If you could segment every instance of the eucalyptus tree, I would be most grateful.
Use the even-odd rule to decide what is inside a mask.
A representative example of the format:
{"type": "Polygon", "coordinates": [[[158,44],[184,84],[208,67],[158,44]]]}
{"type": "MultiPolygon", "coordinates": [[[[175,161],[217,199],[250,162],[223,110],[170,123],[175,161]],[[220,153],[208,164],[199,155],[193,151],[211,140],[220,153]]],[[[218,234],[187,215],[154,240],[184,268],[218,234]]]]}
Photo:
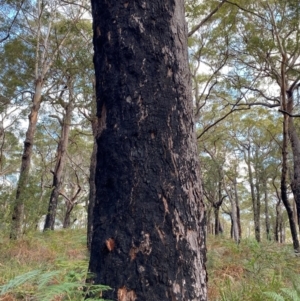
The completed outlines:
{"type": "Polygon", "coordinates": [[[212,134],[208,136],[198,144],[202,175],[203,185],[203,192],[206,200],[207,216],[207,232],[217,235],[223,233],[223,228],[221,222],[220,210],[223,202],[227,195],[224,189],[223,181],[224,175],[224,165],[229,151],[224,147],[222,135],[220,133],[222,130],[220,125],[212,129],[212,134]]]}
{"type": "Polygon", "coordinates": [[[240,105],[247,107],[262,105],[271,108],[278,107],[282,114],[283,124],[281,191],[281,197],[288,213],[295,251],[299,251],[299,242],[297,236],[297,229],[293,217],[293,208],[288,199],[288,144],[290,140],[293,156],[293,174],[291,184],[299,214],[300,210],[300,200],[298,194],[300,190],[300,174],[298,158],[300,158],[300,143],[298,134],[294,124],[294,118],[298,115],[296,110],[297,92],[300,82],[298,60],[300,55],[299,40],[299,7],[290,5],[289,1],[258,1],[254,3],[247,3],[243,1],[236,2],[226,1],[239,9],[235,19],[239,25],[235,35],[236,42],[231,45],[231,52],[235,59],[235,69],[231,71],[232,82],[236,83],[236,88],[243,92],[245,97],[240,105]]]}
{"type": "Polygon", "coordinates": [[[118,1],[92,0],[92,6],[94,25],[94,38],[97,110],[98,122],[96,184],[97,188],[94,212],[94,228],[89,269],[94,274],[93,282],[109,285],[113,289],[103,293],[103,297],[117,300],[207,300],[205,261],[205,234],[204,209],[196,148],[196,139],[193,127],[192,108],[187,51],[187,29],[184,18],[184,0],[168,1],[163,0],[141,1],[136,0],[125,2],[118,1]]]}
{"type": "Polygon", "coordinates": [[[12,1],[8,0],[1,0],[0,3],[0,20],[1,24],[0,35],[0,43],[2,43],[6,41],[6,40],[10,38],[12,32],[14,32],[13,28],[17,22],[16,23],[19,14],[25,1],[26,0],[16,0],[12,1]]]}
{"type": "Polygon", "coordinates": [[[290,141],[293,154],[293,172],[291,185],[297,204],[300,204],[297,197],[300,177],[298,168],[300,165],[298,161],[300,145],[294,119],[299,115],[296,109],[298,98],[297,90],[299,86],[299,28],[298,24],[299,16],[299,5],[294,1],[258,1],[251,3],[243,0],[235,1],[229,1],[218,3],[197,1],[191,4],[195,9],[195,13],[190,9],[191,28],[197,28],[197,32],[192,30],[191,42],[194,47],[191,52],[194,62],[192,66],[196,69],[199,62],[208,66],[211,70],[206,76],[201,78],[197,72],[198,82],[202,80],[202,93],[196,91],[200,89],[195,84],[195,93],[196,113],[199,107],[203,113],[207,104],[218,94],[219,104],[207,107],[212,117],[203,127],[204,131],[200,132],[199,138],[216,124],[237,109],[248,109],[254,106],[261,105],[271,108],[278,108],[283,116],[282,169],[281,178],[281,197],[288,213],[294,244],[295,251],[299,249],[299,243],[297,237],[297,229],[293,220],[293,210],[288,198],[288,141],[290,141]],[[201,24],[197,20],[215,5],[222,4],[214,13],[209,20],[206,20],[198,29],[196,24],[201,24]],[[219,71],[218,66],[223,66],[219,71]],[[229,94],[232,99],[227,99],[229,94]],[[206,54],[211,52],[212,56],[206,54]],[[222,96],[221,91],[225,91],[222,96]]]}
{"type": "MultiPolygon", "coordinates": [[[[70,199],[64,194],[61,191],[63,185],[66,161],[68,158],[68,152],[69,134],[72,127],[74,128],[84,121],[78,114],[84,102],[84,107],[88,110],[87,102],[89,104],[88,98],[93,99],[91,95],[93,93],[92,84],[93,75],[92,62],[91,42],[92,38],[91,22],[88,20],[82,20],[77,22],[76,26],[72,29],[70,38],[67,38],[64,46],[59,53],[58,62],[57,74],[61,73],[61,77],[65,82],[58,90],[58,94],[52,96],[52,100],[50,102],[56,110],[55,114],[52,114],[51,117],[56,118],[60,124],[61,132],[58,141],[55,166],[53,172],[53,180],[51,196],[49,202],[48,210],[45,221],[44,230],[50,229],[54,230],[56,212],[59,196],[63,196],[66,202],[68,217],[72,211],[77,197],[81,188],[80,182],[77,175],[77,183],[75,186],[79,188],[70,199]]],[[[69,227],[69,217],[65,219],[64,227],[69,227]]],[[[63,24],[58,23],[56,26],[61,27],[63,24]]]]}
{"type": "Polygon", "coordinates": [[[46,1],[36,0],[38,1],[24,3],[17,19],[18,25],[18,31],[15,32],[16,40],[26,47],[31,53],[31,65],[26,67],[30,76],[25,81],[18,86],[20,95],[29,94],[32,102],[29,106],[28,125],[24,145],[20,172],[12,217],[11,238],[15,239],[20,237],[22,231],[22,227],[24,215],[24,199],[31,162],[35,135],[39,112],[43,100],[43,96],[46,96],[60,79],[55,78],[55,71],[53,67],[55,64],[57,56],[64,44],[71,30],[72,26],[77,23],[83,12],[80,10],[72,13],[72,20],[66,21],[64,27],[59,29],[54,25],[60,19],[64,19],[62,7],[59,1],[46,1]]]}

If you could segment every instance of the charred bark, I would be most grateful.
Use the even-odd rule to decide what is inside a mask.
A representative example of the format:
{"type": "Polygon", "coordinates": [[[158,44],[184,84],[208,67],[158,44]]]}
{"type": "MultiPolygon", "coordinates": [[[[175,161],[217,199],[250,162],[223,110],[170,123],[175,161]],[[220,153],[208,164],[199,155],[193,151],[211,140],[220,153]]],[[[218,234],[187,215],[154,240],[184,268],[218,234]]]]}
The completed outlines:
{"type": "Polygon", "coordinates": [[[97,141],[96,198],[93,217],[93,236],[89,269],[95,276],[93,282],[109,285],[113,290],[103,293],[104,298],[121,301],[155,300],[182,301],[207,301],[205,258],[205,232],[204,209],[198,163],[195,132],[193,128],[191,95],[187,53],[187,29],[184,19],[184,0],[120,1],[92,0],[92,8],[94,23],[94,38],[97,106],[99,120],[97,141]]]}
{"type": "Polygon", "coordinates": [[[93,120],[91,120],[93,133],[94,141],[92,155],[91,154],[90,171],[89,186],[90,190],[89,195],[88,209],[87,226],[87,247],[89,251],[91,248],[92,239],[93,231],[93,213],[96,197],[96,187],[95,183],[96,175],[96,170],[97,148],[97,140],[96,142],[97,134],[98,122],[98,118],[93,118],[93,120]]]}

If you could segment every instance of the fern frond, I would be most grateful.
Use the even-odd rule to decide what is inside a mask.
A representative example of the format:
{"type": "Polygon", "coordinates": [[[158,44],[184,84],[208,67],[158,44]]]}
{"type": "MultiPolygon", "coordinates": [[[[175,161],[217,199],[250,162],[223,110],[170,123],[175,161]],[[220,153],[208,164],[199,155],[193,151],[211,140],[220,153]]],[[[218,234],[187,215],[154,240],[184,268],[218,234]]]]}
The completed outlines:
{"type": "Polygon", "coordinates": [[[68,283],[64,282],[60,284],[51,285],[43,288],[43,290],[38,292],[36,295],[37,299],[41,301],[51,301],[59,296],[64,295],[70,295],[70,294],[78,289],[78,283],[68,283]]]}
{"type": "Polygon", "coordinates": [[[53,281],[56,276],[60,274],[60,271],[48,271],[50,272],[46,272],[40,273],[38,281],[38,290],[44,289],[44,288],[49,282],[53,281]]]}
{"type": "Polygon", "coordinates": [[[295,289],[286,288],[282,288],[281,290],[289,299],[286,300],[295,301],[300,301],[300,299],[299,295],[295,289]]]}
{"type": "Polygon", "coordinates": [[[279,294],[275,292],[264,292],[264,296],[265,295],[274,301],[286,301],[283,296],[282,296],[279,294]]]}
{"type": "Polygon", "coordinates": [[[12,279],[6,284],[0,287],[1,289],[0,295],[2,295],[18,287],[23,284],[36,278],[42,272],[39,270],[34,270],[32,271],[31,271],[21,275],[19,275],[12,279]]]}

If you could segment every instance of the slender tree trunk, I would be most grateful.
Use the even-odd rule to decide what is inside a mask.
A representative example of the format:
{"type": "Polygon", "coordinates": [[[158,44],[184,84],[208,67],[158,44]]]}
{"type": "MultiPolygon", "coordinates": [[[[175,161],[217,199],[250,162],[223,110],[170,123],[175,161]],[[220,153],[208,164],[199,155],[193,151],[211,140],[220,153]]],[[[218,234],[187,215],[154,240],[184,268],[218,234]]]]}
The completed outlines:
{"type": "Polygon", "coordinates": [[[220,207],[214,207],[214,221],[215,219],[214,228],[214,235],[217,235],[215,236],[219,235],[220,227],[219,212],[220,207]]]}
{"type": "Polygon", "coordinates": [[[36,128],[41,101],[43,82],[44,81],[40,78],[36,80],[35,87],[35,92],[29,116],[28,115],[29,122],[24,143],[23,153],[22,158],[19,179],[17,187],[16,196],[15,202],[13,208],[11,228],[10,237],[12,239],[18,239],[22,235],[22,231],[24,216],[24,203],[26,196],[26,187],[28,183],[29,173],[31,162],[35,131],[36,133],[36,128]]]}
{"type": "Polygon", "coordinates": [[[253,210],[254,228],[255,234],[255,238],[259,243],[260,241],[260,221],[259,208],[258,206],[259,202],[257,199],[257,195],[255,195],[255,188],[251,163],[251,159],[250,161],[251,155],[250,148],[251,148],[250,144],[246,147],[247,153],[245,151],[245,159],[248,169],[249,182],[250,186],[251,196],[253,210]]]}
{"type": "Polygon", "coordinates": [[[136,0],[125,2],[118,1],[92,0],[92,8],[94,23],[94,38],[97,102],[99,125],[96,177],[96,200],[94,209],[93,232],[89,270],[95,275],[92,282],[108,285],[113,289],[103,293],[103,298],[121,301],[155,300],[166,301],[207,301],[205,258],[205,232],[204,209],[198,163],[195,132],[193,128],[191,95],[187,53],[187,29],[184,18],[184,0],[154,0],[146,2],[136,0]]]}
{"type": "Polygon", "coordinates": [[[227,212],[228,215],[229,213],[231,220],[231,238],[235,240],[235,242],[239,243],[240,239],[239,233],[240,235],[238,220],[238,214],[236,200],[237,200],[237,196],[235,192],[235,184],[236,180],[234,179],[231,180],[233,187],[234,188],[228,189],[225,184],[224,186],[225,190],[229,199],[231,206],[231,212],[227,212]]]}
{"type": "Polygon", "coordinates": [[[281,199],[277,201],[276,208],[276,216],[274,232],[274,237],[275,241],[279,242],[280,226],[282,219],[281,201],[281,199]]]}
{"type": "Polygon", "coordinates": [[[70,227],[71,223],[71,214],[73,207],[74,206],[67,206],[66,208],[66,212],[64,218],[63,224],[63,228],[66,229],[70,227]]]}
{"type": "Polygon", "coordinates": [[[240,210],[238,194],[237,185],[237,180],[235,180],[234,185],[234,195],[236,207],[236,220],[238,231],[238,241],[239,243],[242,237],[242,230],[240,216],[240,210]]]}
{"type": "Polygon", "coordinates": [[[223,233],[223,230],[221,226],[220,221],[219,214],[220,208],[226,196],[222,196],[222,181],[223,179],[221,171],[219,174],[220,175],[220,179],[218,185],[218,200],[217,202],[213,202],[214,213],[215,221],[215,233],[214,233],[216,236],[220,234],[218,233],[223,233]]]}
{"type": "Polygon", "coordinates": [[[71,124],[72,114],[74,106],[72,96],[71,96],[68,104],[64,104],[65,113],[63,121],[61,123],[62,129],[57,148],[56,159],[56,163],[55,168],[53,172],[53,180],[52,189],[49,202],[48,209],[46,217],[44,226],[44,230],[54,230],[55,222],[58,200],[62,186],[63,182],[63,178],[69,138],[70,124],[71,124]]]}
{"type": "Polygon", "coordinates": [[[232,216],[233,224],[233,234],[235,242],[239,243],[240,241],[240,232],[238,218],[238,214],[237,199],[238,201],[237,189],[236,185],[237,185],[236,179],[235,179],[233,184],[234,186],[234,194],[231,199],[232,216]]]}
{"type": "Polygon", "coordinates": [[[258,150],[256,148],[255,153],[256,151],[256,156],[255,161],[256,159],[255,170],[255,186],[256,196],[254,201],[256,202],[256,206],[255,223],[255,236],[257,241],[260,242],[261,240],[261,225],[260,221],[261,211],[261,195],[259,170],[257,162],[258,158],[257,154],[258,150]]]}
{"type": "Polygon", "coordinates": [[[267,181],[268,180],[264,179],[264,194],[265,212],[265,218],[266,234],[267,240],[271,240],[270,226],[269,209],[268,194],[267,185],[267,181]]]}

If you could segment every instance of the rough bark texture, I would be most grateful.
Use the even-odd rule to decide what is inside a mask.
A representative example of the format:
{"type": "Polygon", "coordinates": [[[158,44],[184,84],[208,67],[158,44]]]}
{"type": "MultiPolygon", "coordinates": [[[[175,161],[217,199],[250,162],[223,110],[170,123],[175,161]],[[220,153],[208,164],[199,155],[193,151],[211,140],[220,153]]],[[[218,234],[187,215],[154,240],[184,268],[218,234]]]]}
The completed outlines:
{"type": "MultiPolygon", "coordinates": [[[[300,252],[300,247],[298,237],[298,233],[296,225],[294,218],[294,215],[292,207],[288,199],[287,179],[288,177],[288,146],[289,128],[290,118],[288,114],[283,114],[283,130],[282,153],[282,162],[281,185],[281,198],[284,205],[286,209],[289,221],[291,233],[293,241],[293,245],[295,252],[300,252]]],[[[287,81],[285,76],[286,74],[287,62],[287,58],[286,54],[282,54],[281,71],[281,86],[280,84],[281,92],[281,109],[286,112],[291,112],[292,108],[291,106],[292,104],[289,98],[286,93],[288,89],[287,88],[287,81]]]]}
{"type": "Polygon", "coordinates": [[[88,207],[87,229],[87,245],[89,251],[91,249],[91,245],[93,232],[93,213],[96,196],[95,174],[96,174],[97,143],[96,138],[97,138],[98,118],[93,118],[91,121],[93,133],[94,140],[93,149],[91,157],[90,166],[89,188],[90,188],[88,207]]]}
{"type": "Polygon", "coordinates": [[[281,198],[284,205],[286,209],[288,217],[293,241],[293,245],[295,252],[299,252],[300,251],[300,247],[297,233],[297,229],[291,204],[290,203],[288,199],[287,190],[287,176],[288,172],[287,161],[288,136],[288,119],[289,119],[288,115],[284,114],[283,119],[284,119],[283,126],[283,136],[282,157],[282,164],[281,185],[281,198]]]}
{"type": "MultiPolygon", "coordinates": [[[[290,139],[293,156],[293,176],[291,182],[291,186],[294,197],[294,198],[296,205],[296,209],[295,216],[297,216],[298,230],[300,227],[299,223],[300,221],[300,140],[294,124],[293,118],[289,116],[289,139],[290,139]]],[[[289,103],[288,108],[290,113],[292,113],[293,105],[293,93],[289,90],[287,94],[289,103]]]]}
{"type": "Polygon", "coordinates": [[[12,239],[18,239],[22,235],[22,231],[24,216],[24,206],[26,186],[27,186],[31,161],[35,132],[38,119],[38,113],[40,108],[43,82],[44,81],[40,78],[36,80],[35,87],[35,91],[29,116],[28,115],[29,122],[24,143],[19,179],[17,187],[15,203],[14,204],[12,218],[10,237],[12,239]]]}
{"type": "Polygon", "coordinates": [[[205,229],[204,212],[196,146],[196,138],[193,129],[191,96],[187,54],[187,30],[184,18],[184,0],[121,1],[92,0],[92,8],[94,23],[94,37],[97,102],[99,122],[99,130],[96,176],[96,200],[94,210],[94,228],[89,269],[95,275],[94,282],[109,285],[113,290],[104,293],[104,298],[121,301],[149,301],[156,300],[165,301],[203,301],[207,299],[205,260],[205,229]]]}

